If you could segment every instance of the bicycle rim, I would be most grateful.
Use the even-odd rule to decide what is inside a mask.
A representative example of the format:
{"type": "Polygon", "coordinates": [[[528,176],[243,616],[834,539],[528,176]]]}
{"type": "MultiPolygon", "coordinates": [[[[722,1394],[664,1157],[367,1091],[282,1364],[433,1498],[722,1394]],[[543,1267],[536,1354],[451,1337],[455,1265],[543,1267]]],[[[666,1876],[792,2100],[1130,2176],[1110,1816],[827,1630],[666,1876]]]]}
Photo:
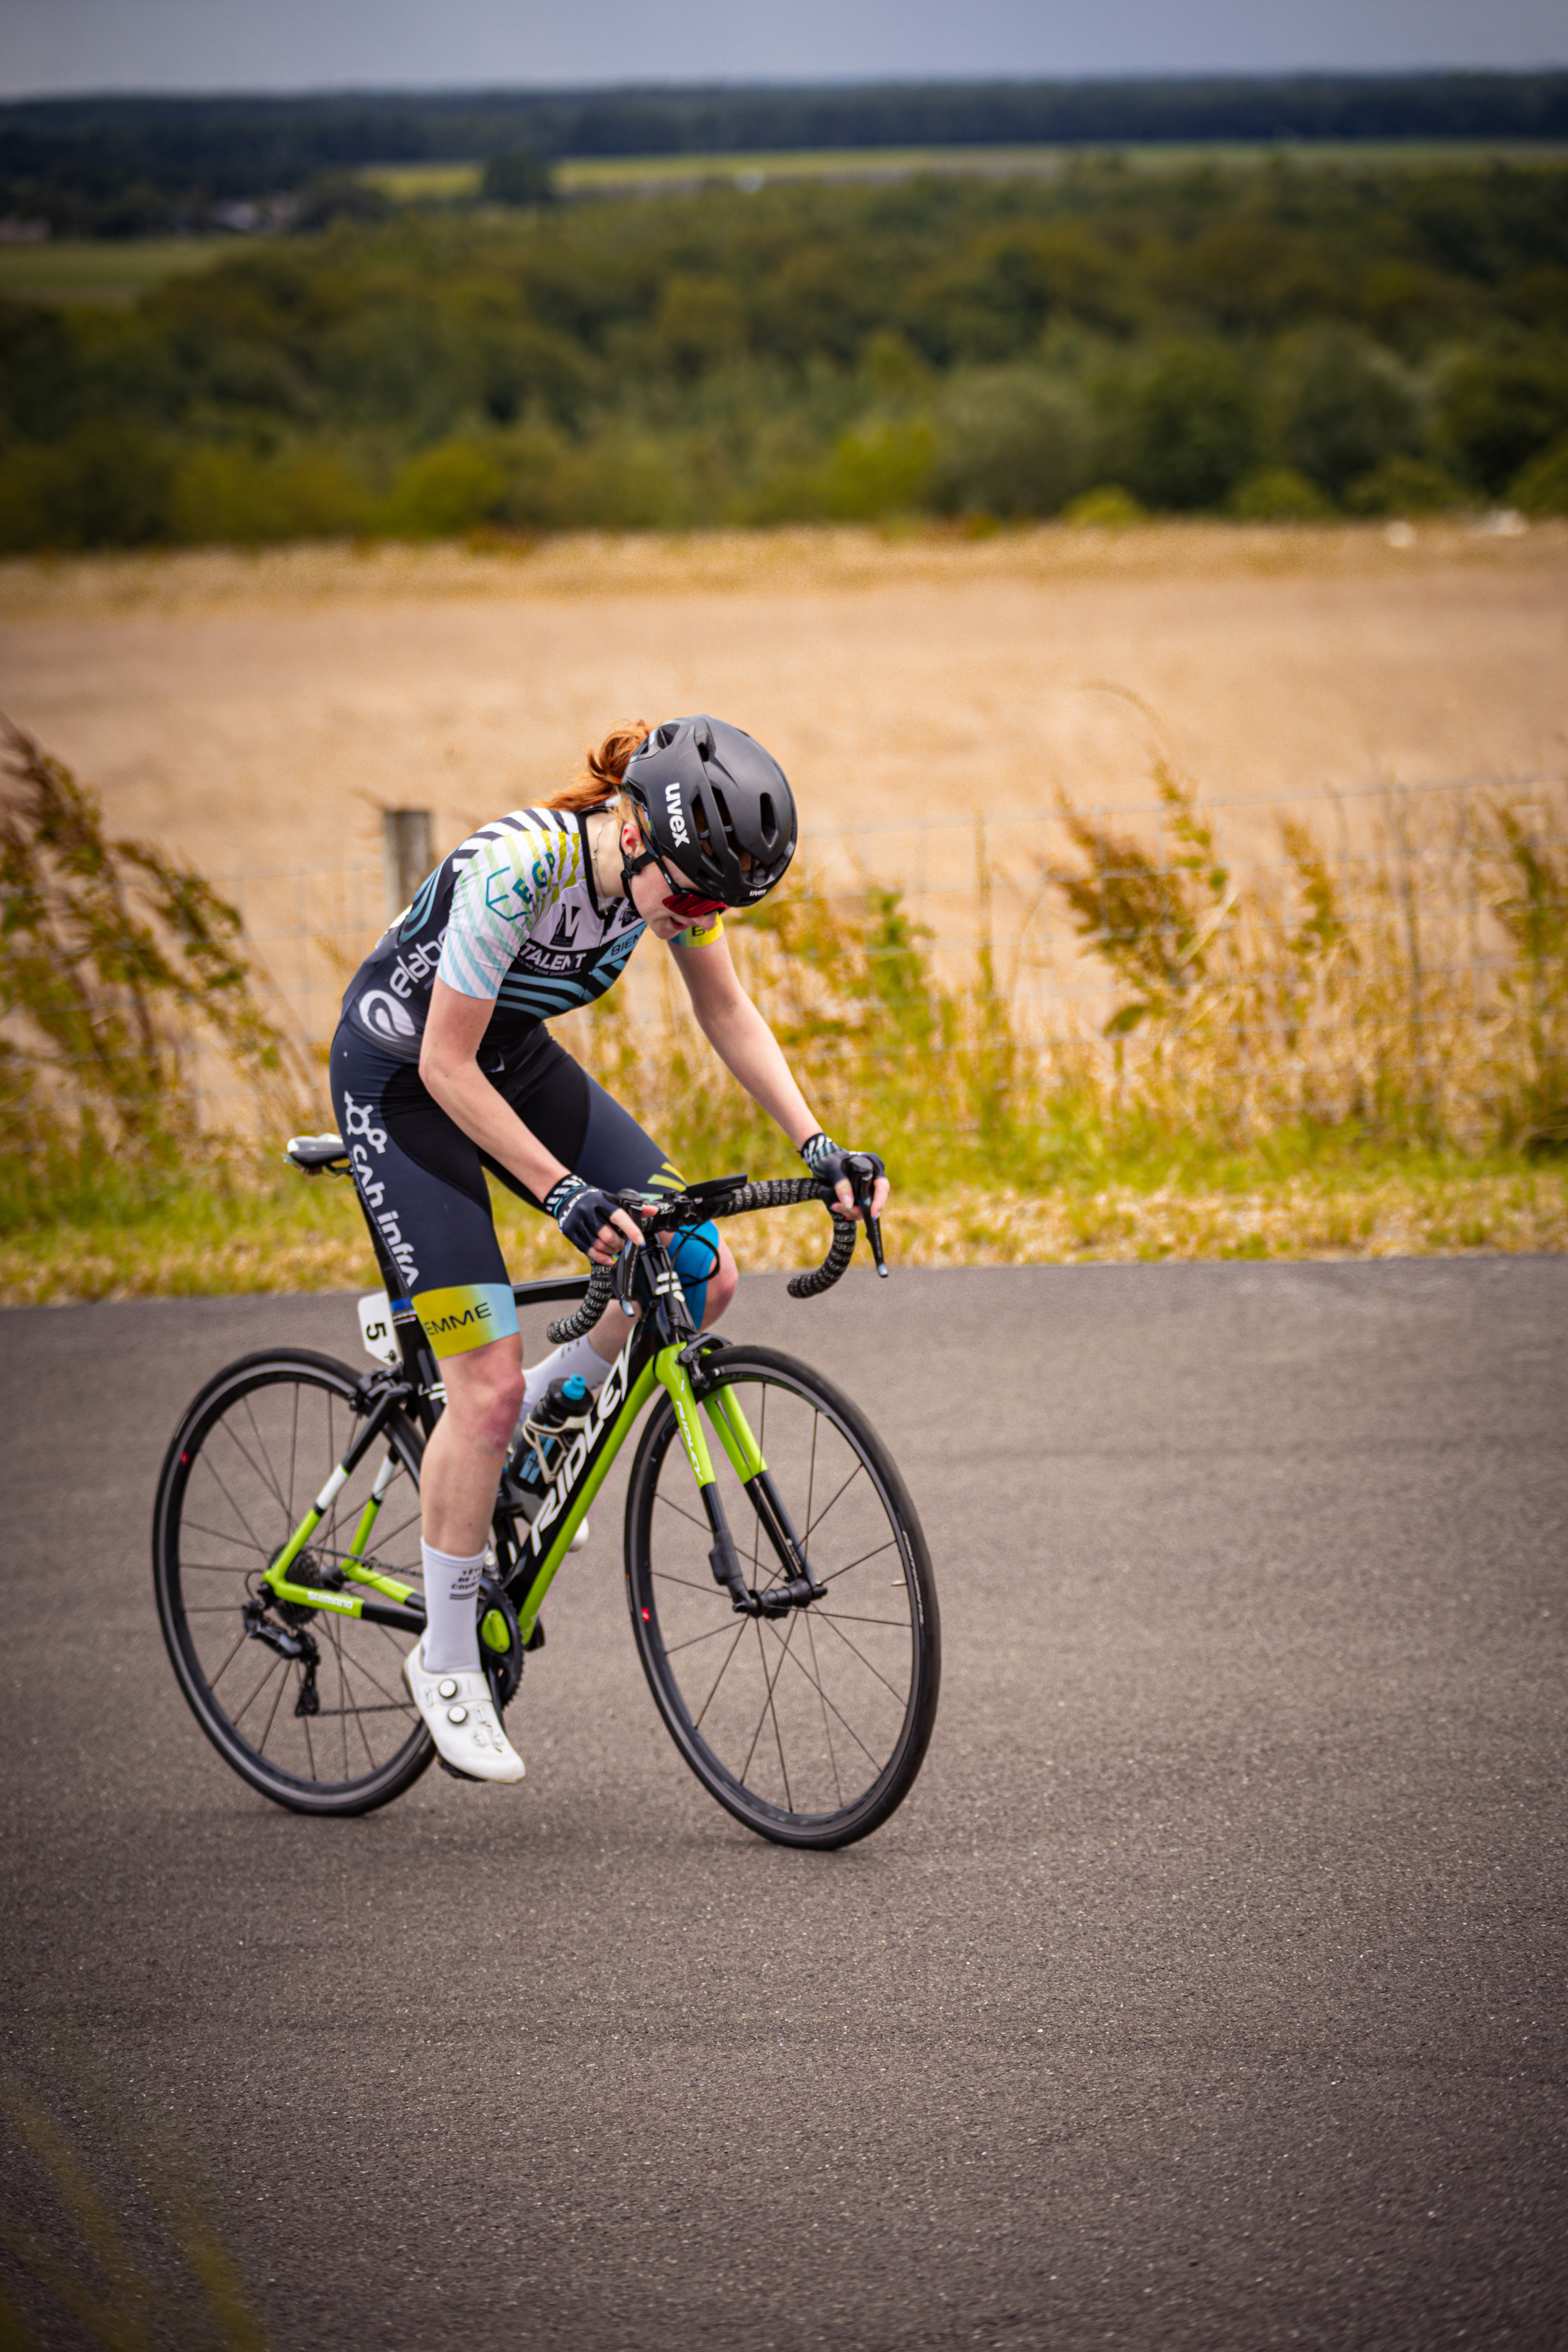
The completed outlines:
{"type": "MultiPolygon", "coordinates": [[[[400,1675],[409,1634],[330,1612],[269,1607],[264,1622],[314,1650],[314,1672],[247,1627],[241,1610],[262,1594],[261,1577],[347,1450],[356,1426],[356,1377],[346,1366],[305,1351],[283,1349],[243,1360],[218,1376],[195,1400],[172,1444],[160,1482],[154,1518],[154,1576],[162,1628],[182,1688],[204,1730],[233,1769],[268,1798],[297,1811],[339,1814],[364,1812],[399,1794],[427,1767],[435,1752],[400,1675]]],[[[293,1574],[310,1586],[333,1588],[375,1476],[392,1454],[395,1468],[364,1557],[380,1571],[417,1586],[420,1573],[418,1473],[422,1442],[415,1427],[399,1414],[331,1507],[293,1574]]]]}
{"type": "MultiPolygon", "coordinates": [[[[932,1731],[940,1679],[940,1636],[934,1590],[922,1531],[899,1475],[859,1411],[813,1370],[769,1349],[734,1348],[711,1365],[712,1375],[734,1389],[826,1598],[776,1619],[739,1615],[710,1571],[710,1537],[668,1397],[655,1405],[632,1470],[626,1508],[626,1594],[640,1659],[663,1719],[691,1769],[721,1805],[760,1834],[787,1844],[832,1848],[865,1835],[886,1820],[912,1786],[932,1731]]],[[[779,1584],[784,1574],[740,1481],[715,1441],[710,1445],[747,1585],[759,1592],[779,1584]]]]}

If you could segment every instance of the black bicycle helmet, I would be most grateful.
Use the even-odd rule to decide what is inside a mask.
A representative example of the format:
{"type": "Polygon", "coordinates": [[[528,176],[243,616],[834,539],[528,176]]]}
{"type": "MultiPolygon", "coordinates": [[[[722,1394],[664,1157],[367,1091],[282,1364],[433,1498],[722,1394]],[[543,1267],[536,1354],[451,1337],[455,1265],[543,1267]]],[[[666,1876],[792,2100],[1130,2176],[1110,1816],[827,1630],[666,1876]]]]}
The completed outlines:
{"type": "Polygon", "coordinates": [[[649,845],[689,877],[694,889],[734,908],[761,900],[781,879],[795,852],[797,823],[793,793],[782,769],[760,743],[737,727],[702,714],[662,723],[635,751],[624,772],[624,790],[636,805],[649,845]]]}

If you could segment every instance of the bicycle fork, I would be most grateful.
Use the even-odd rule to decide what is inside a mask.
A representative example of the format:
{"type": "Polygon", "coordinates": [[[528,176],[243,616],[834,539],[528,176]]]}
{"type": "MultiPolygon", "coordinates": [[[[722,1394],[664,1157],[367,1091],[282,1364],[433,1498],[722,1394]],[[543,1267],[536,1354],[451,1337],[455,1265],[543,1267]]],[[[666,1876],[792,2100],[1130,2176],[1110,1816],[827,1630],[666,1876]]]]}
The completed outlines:
{"type": "Polygon", "coordinates": [[[713,1538],[708,1558],[715,1581],[730,1592],[735,1612],[774,1619],[826,1596],[826,1587],[813,1577],[805,1554],[737,1400],[721,1383],[706,1391],[700,1402],[724,1452],[751,1500],[759,1523],[778,1560],[784,1580],[757,1591],[747,1586],[721,1500],[687,1360],[702,1343],[662,1349],[656,1363],[657,1375],[668,1392],[713,1538]]]}

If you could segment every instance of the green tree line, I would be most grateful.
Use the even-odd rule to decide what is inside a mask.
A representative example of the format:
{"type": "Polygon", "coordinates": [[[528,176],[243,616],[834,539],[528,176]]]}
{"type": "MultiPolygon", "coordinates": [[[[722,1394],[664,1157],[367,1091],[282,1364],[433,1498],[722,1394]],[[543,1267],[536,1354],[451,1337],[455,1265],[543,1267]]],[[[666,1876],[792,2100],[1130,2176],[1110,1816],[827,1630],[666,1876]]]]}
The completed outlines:
{"type": "Polygon", "coordinates": [[[125,312],[0,305],[0,545],[8,551],[353,533],[691,526],[922,513],[999,517],[1150,510],[1276,515],[1401,512],[1508,499],[1543,511],[1568,505],[1568,173],[1562,168],[1192,167],[1157,176],[1088,158],[1057,180],[914,177],[878,186],[714,184],[689,195],[486,214],[414,209],[308,236],[247,244],[209,272],[168,280],[125,312]]]}
{"type": "Polygon", "coordinates": [[[16,101],[0,107],[0,212],[47,220],[57,235],[146,235],[201,225],[216,203],[268,196],[374,163],[483,159],[515,148],[546,157],[955,145],[1502,140],[1568,139],[1568,73],[1450,73],[873,84],[832,88],[700,88],[233,97],[96,96],[16,101]]]}

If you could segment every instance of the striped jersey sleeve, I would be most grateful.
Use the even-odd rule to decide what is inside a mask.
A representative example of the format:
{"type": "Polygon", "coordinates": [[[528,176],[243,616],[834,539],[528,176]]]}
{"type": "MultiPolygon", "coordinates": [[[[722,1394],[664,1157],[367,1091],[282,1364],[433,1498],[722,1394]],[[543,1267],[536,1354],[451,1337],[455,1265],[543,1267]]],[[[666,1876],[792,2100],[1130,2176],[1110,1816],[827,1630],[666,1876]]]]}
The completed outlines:
{"type": "Polygon", "coordinates": [[[456,881],[440,959],[440,977],[459,992],[478,999],[495,1000],[524,940],[535,929],[552,899],[580,878],[581,842],[575,827],[555,826],[520,812],[476,838],[475,852],[456,881]]]}

